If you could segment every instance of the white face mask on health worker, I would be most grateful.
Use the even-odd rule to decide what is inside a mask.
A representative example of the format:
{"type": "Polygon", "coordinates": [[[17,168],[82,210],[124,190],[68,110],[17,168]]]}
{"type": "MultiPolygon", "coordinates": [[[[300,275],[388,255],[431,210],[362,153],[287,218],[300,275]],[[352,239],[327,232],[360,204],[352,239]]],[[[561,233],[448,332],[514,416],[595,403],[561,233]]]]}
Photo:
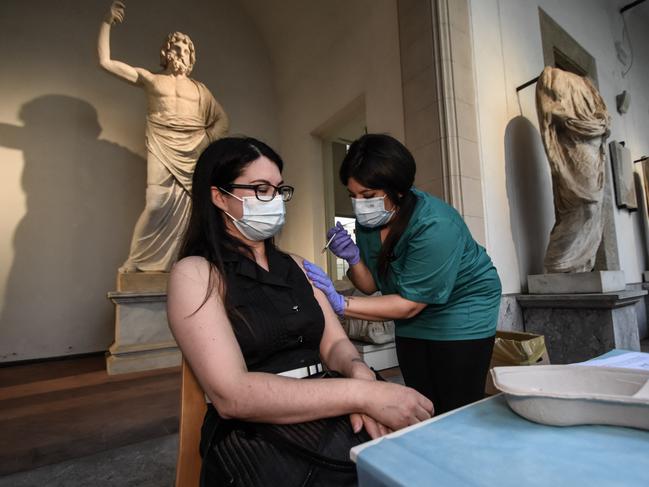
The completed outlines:
{"type": "Polygon", "coordinates": [[[381,197],[369,198],[351,198],[352,206],[357,220],[360,225],[371,228],[379,227],[385,225],[390,219],[394,213],[394,209],[389,211],[385,209],[385,195],[381,197]]]}
{"type": "Polygon", "coordinates": [[[281,195],[279,194],[269,201],[261,201],[254,196],[246,196],[241,198],[223,189],[220,190],[243,202],[243,214],[241,218],[237,220],[227,212],[225,212],[232,220],[236,228],[248,239],[252,241],[261,241],[271,237],[280,231],[285,222],[285,205],[281,195]]]}

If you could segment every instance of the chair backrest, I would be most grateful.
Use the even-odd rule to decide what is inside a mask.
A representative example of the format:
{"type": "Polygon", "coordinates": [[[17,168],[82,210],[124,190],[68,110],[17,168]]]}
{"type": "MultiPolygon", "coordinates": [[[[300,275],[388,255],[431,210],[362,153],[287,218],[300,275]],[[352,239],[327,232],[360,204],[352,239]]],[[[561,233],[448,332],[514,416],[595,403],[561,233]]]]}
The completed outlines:
{"type": "Polygon", "coordinates": [[[181,404],[180,411],[179,444],[176,471],[175,487],[194,487],[199,485],[201,462],[199,447],[201,428],[206,409],[206,404],[203,391],[187,362],[182,359],[181,404]]]}

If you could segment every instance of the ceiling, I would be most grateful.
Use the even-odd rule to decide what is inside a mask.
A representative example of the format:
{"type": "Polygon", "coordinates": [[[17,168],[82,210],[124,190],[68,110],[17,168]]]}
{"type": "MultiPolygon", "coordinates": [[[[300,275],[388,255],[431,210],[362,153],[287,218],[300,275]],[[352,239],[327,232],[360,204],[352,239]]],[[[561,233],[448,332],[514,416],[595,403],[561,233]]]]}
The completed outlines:
{"type": "Polygon", "coordinates": [[[393,0],[240,0],[242,5],[257,27],[269,49],[278,86],[281,90],[303,75],[308,66],[327,53],[331,46],[341,38],[345,38],[358,22],[368,21],[367,14],[371,9],[371,5],[377,1],[395,1],[393,0]]]}

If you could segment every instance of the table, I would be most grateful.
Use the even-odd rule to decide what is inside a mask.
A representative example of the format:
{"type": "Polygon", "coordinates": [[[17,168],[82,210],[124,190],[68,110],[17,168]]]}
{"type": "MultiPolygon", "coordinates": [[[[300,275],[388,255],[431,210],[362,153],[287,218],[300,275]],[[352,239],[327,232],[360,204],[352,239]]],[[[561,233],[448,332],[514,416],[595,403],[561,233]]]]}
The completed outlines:
{"type": "Polygon", "coordinates": [[[565,427],[556,427],[537,424],[520,417],[510,410],[503,395],[499,394],[354,448],[350,455],[357,464],[359,487],[415,486],[482,486],[515,487],[606,486],[649,486],[649,431],[628,428],[596,425],[565,427]]]}

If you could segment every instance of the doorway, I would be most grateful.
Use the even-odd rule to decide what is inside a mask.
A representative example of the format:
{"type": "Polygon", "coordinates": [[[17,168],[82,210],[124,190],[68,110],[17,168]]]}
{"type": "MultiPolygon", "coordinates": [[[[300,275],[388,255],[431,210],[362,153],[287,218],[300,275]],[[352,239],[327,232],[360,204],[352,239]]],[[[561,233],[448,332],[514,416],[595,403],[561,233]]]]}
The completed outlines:
{"type": "MultiPolygon", "coordinates": [[[[322,140],[323,152],[323,178],[325,201],[325,232],[339,221],[355,240],[354,229],[355,219],[349,195],[346,188],[340,180],[339,175],[340,168],[349,147],[352,142],[367,132],[366,125],[364,98],[360,97],[342,110],[325,125],[326,129],[319,131],[319,135],[322,140]]],[[[346,280],[347,262],[338,258],[332,253],[326,250],[326,265],[328,273],[333,278],[334,282],[346,280]]]]}

